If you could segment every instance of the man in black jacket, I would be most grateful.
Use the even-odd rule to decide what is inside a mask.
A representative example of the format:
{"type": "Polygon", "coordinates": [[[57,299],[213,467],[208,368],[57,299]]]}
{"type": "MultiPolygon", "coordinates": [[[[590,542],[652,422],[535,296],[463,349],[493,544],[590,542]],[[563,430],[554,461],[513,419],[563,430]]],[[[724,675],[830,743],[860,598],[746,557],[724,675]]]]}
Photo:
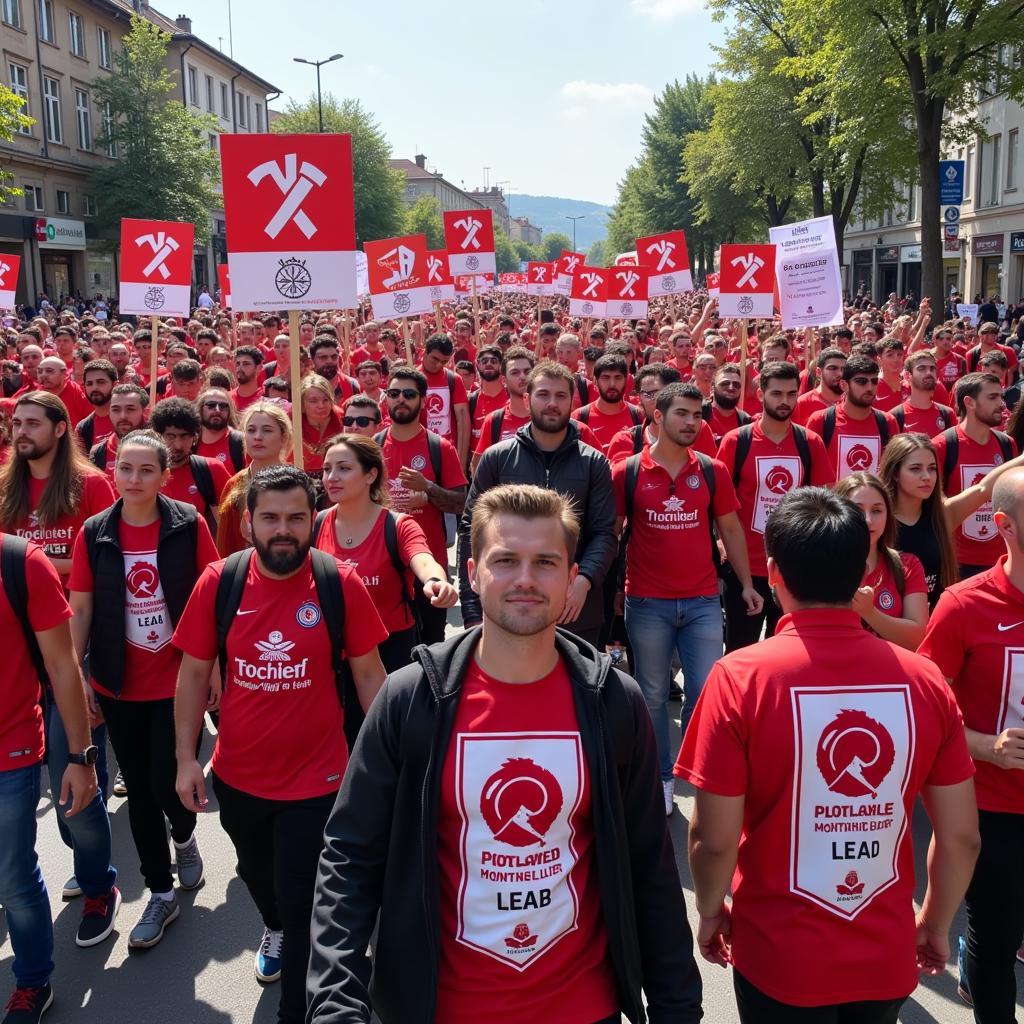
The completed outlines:
{"type": "Polygon", "coordinates": [[[573,558],[580,528],[567,500],[553,490],[532,486],[500,486],[479,497],[472,519],[468,576],[482,608],[483,626],[414,653],[415,662],[388,677],[362,728],[325,835],[314,902],[308,1024],[369,1024],[372,1011],[383,1024],[446,1024],[457,1021],[557,1021],[561,1024],[618,1024],[622,1012],[634,1024],[690,1024],[701,1019],[701,986],[658,784],[657,754],[650,720],[639,687],[593,648],[555,627],[578,570],[573,558]],[[370,985],[365,953],[379,914],[379,930],[370,985]]]}
{"type": "Polygon", "coordinates": [[[475,504],[489,489],[506,483],[537,484],[569,497],[580,523],[580,538],[576,556],[577,571],[558,622],[586,642],[596,645],[604,619],[602,588],[604,580],[616,557],[615,506],[609,462],[602,454],[580,440],[576,425],[570,418],[574,383],[572,374],[560,364],[548,361],[537,364],[529,375],[527,387],[531,421],[513,437],[486,450],[477,467],[466,500],[460,527],[458,552],[460,595],[464,625],[471,626],[482,621],[481,605],[470,584],[467,568],[470,528],[475,504]]]}

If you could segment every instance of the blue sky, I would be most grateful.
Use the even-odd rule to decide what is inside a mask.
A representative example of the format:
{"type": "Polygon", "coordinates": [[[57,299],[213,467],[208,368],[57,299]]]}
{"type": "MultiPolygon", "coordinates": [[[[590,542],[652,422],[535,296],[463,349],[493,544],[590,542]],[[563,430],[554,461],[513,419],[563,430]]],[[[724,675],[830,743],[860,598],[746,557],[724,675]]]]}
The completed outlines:
{"type": "MultiPolygon", "coordinates": [[[[715,58],[711,46],[722,39],[722,25],[713,22],[699,0],[520,0],[516,4],[449,0],[431,3],[336,0],[291,0],[282,7],[280,0],[232,0],[234,58],[284,90],[274,107],[315,93],[315,69],[292,61],[294,55],[318,60],[340,51],[346,57],[322,69],[324,91],[359,99],[383,127],[398,158],[425,152],[429,166],[467,189],[483,185],[486,166],[491,184],[510,182],[505,190],[612,203],[617,183],[639,150],[643,116],[664,84],[692,72],[705,74],[715,58]]],[[[166,15],[189,14],[196,34],[228,52],[228,0],[205,0],[200,4],[159,0],[154,4],[166,15]]]]}

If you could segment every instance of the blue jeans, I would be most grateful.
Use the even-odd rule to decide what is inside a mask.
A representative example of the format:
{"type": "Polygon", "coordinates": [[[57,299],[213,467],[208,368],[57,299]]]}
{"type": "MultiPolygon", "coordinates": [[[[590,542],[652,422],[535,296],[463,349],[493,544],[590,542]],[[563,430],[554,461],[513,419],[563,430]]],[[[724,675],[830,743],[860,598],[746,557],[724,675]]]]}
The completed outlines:
{"type": "Polygon", "coordinates": [[[722,605],[717,594],[713,596],[675,599],[650,598],[627,596],[625,600],[625,623],[632,650],[634,675],[641,688],[651,715],[658,748],[661,776],[664,781],[671,780],[674,759],[669,749],[669,718],[667,709],[673,650],[678,653],[683,672],[684,703],[681,713],[681,727],[684,734],[711,667],[723,654],[722,605]]]}
{"type": "Polygon", "coordinates": [[[107,779],[106,764],[106,726],[101,726],[92,732],[92,742],[100,748],[104,775],[100,778],[100,761],[97,762],[98,790],[90,804],[70,819],[66,818],[66,809],[58,803],[62,778],[68,763],[69,746],[61,717],[52,696],[45,701],[45,721],[47,740],[47,766],[59,833],[65,845],[73,851],[74,874],[85,896],[92,898],[106,894],[116,882],[117,872],[111,864],[111,831],[104,796],[107,779]]]}
{"type": "Polygon", "coordinates": [[[0,873],[0,900],[4,907],[14,956],[13,969],[17,987],[37,987],[46,984],[53,970],[53,934],[49,899],[36,854],[36,812],[41,786],[41,763],[21,768],[0,772],[0,873]]]}

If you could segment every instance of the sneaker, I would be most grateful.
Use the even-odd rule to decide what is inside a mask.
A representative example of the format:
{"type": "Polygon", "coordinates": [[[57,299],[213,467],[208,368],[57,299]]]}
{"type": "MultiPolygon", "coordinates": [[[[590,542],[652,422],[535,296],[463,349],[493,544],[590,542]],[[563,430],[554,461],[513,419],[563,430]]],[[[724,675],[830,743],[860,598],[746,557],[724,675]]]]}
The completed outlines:
{"type": "Polygon", "coordinates": [[[281,958],[283,939],[283,931],[276,931],[265,928],[255,959],[255,974],[258,981],[265,983],[277,982],[281,978],[282,963],[281,958]]]}
{"type": "Polygon", "coordinates": [[[155,946],[162,939],[166,926],[175,921],[181,912],[176,896],[172,896],[172,900],[166,900],[153,892],[150,897],[140,921],[130,933],[128,942],[131,948],[149,948],[155,946]]]}
{"type": "Polygon", "coordinates": [[[82,890],[75,876],[73,874],[64,884],[62,891],[62,900],[69,901],[82,895],[82,890]]]}
{"type": "Polygon", "coordinates": [[[48,983],[44,986],[29,988],[16,988],[11,995],[6,1006],[6,1010],[3,1024],[36,1024],[53,1002],[52,986],[48,983]]]}
{"type": "Polygon", "coordinates": [[[194,834],[182,848],[175,843],[176,866],[179,886],[184,889],[189,890],[195,889],[203,882],[204,874],[204,863],[194,834]]]}
{"type": "Polygon", "coordinates": [[[97,945],[109,936],[113,930],[117,913],[121,903],[121,894],[117,887],[113,886],[108,893],[96,898],[86,898],[82,918],[76,936],[76,945],[85,948],[97,945]]]}
{"type": "Polygon", "coordinates": [[[123,797],[127,796],[127,789],[121,770],[119,769],[116,774],[112,790],[114,796],[123,797]]]}
{"type": "Polygon", "coordinates": [[[665,811],[666,817],[671,817],[674,807],[674,780],[665,780],[663,783],[663,788],[665,807],[665,811]]]}
{"type": "Polygon", "coordinates": [[[669,695],[669,700],[673,702],[682,702],[684,695],[684,691],[674,680],[670,682],[669,695]]]}
{"type": "Polygon", "coordinates": [[[958,951],[957,962],[959,977],[957,989],[958,996],[969,1006],[974,1006],[973,999],[969,990],[966,969],[966,943],[965,936],[958,936],[958,951]]]}

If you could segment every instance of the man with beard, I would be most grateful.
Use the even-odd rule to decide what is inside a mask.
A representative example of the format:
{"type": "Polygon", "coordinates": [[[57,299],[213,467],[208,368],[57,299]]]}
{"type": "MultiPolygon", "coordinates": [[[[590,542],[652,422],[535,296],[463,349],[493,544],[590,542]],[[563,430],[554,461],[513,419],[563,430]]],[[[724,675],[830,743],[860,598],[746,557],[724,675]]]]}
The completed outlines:
{"type": "Polygon", "coordinates": [[[849,358],[843,366],[841,380],[843,400],[815,413],[807,421],[807,428],[822,438],[836,473],[836,482],[856,471],[877,472],[883,449],[890,438],[900,431],[898,424],[892,415],[873,408],[878,383],[879,366],[873,359],[859,354],[849,358]]]}
{"type": "Polygon", "coordinates": [[[89,453],[89,460],[100,469],[105,471],[113,486],[115,478],[116,455],[121,438],[145,425],[149,396],[147,391],[137,384],[119,384],[112,388],[109,413],[113,430],[106,440],[93,446],[89,453]]]}
{"type": "Polygon", "coordinates": [[[598,359],[594,367],[594,379],[598,392],[598,399],[593,403],[583,406],[572,413],[572,418],[590,427],[597,439],[602,453],[606,453],[613,438],[619,431],[642,422],[643,416],[639,409],[625,402],[625,395],[629,368],[624,357],[616,354],[607,354],[598,359]]]}
{"type": "Polygon", "coordinates": [[[260,349],[254,345],[243,345],[236,348],[234,355],[236,386],[230,393],[236,412],[240,413],[251,404],[263,397],[261,365],[263,361],[263,355],[260,349]]]}
{"type": "MultiPolygon", "coordinates": [[[[1001,383],[998,377],[990,373],[970,373],[960,378],[955,385],[956,411],[960,422],[932,439],[946,495],[953,496],[977,483],[993,468],[1017,456],[1014,440],[996,428],[1001,424],[1005,407],[1001,383]]],[[[1003,552],[1003,544],[993,522],[992,504],[990,500],[970,514],[954,531],[954,544],[961,580],[976,575],[992,567],[1003,552]]]]}
{"type": "MultiPolygon", "coordinates": [[[[661,813],[651,726],[636,685],[587,644],[556,628],[578,572],[579,526],[569,498],[541,486],[495,486],[476,501],[469,530],[468,570],[483,626],[414,652],[415,662],[393,674],[366,719],[326,834],[316,890],[309,983],[311,1024],[377,1018],[384,1024],[517,1020],[618,1024],[621,1012],[638,1021],[647,1009],[654,1021],[697,1024],[702,996],[668,831],[661,813]],[[368,989],[367,947],[378,921],[372,984],[368,989]]],[[[563,430],[568,420],[572,376],[562,366],[557,382],[563,430]]]]}
{"type": "Polygon", "coordinates": [[[84,369],[83,384],[85,395],[94,410],[77,424],[76,432],[82,443],[84,451],[88,452],[96,444],[106,440],[113,431],[113,426],[109,413],[109,409],[112,390],[117,382],[117,370],[108,359],[94,359],[87,363],[84,369]]]}
{"type": "Polygon", "coordinates": [[[453,344],[447,335],[435,334],[427,339],[422,362],[422,370],[427,382],[428,389],[423,411],[424,425],[454,445],[462,465],[466,464],[470,451],[471,426],[467,393],[461,379],[456,373],[445,368],[453,353],[453,344]]]}
{"type": "MultiPolygon", "coordinates": [[[[421,422],[421,412],[427,393],[427,378],[417,370],[398,366],[391,374],[386,396],[390,426],[376,435],[386,463],[391,509],[413,516],[422,528],[433,556],[441,566],[448,566],[448,542],[444,516],[461,514],[465,500],[467,481],[457,452],[448,440],[427,430],[421,422]]],[[[420,618],[422,640],[430,644],[443,639],[448,610],[435,607],[421,598],[422,590],[417,588],[417,611],[420,618]]]]}
{"type": "Polygon", "coordinates": [[[799,396],[793,415],[793,422],[804,426],[812,414],[820,410],[824,410],[835,404],[842,396],[841,380],[843,367],[848,357],[838,348],[825,348],[815,360],[815,368],[817,372],[818,384],[799,396]]]}
{"type": "Polygon", "coordinates": [[[196,450],[197,455],[217,460],[232,474],[241,471],[246,465],[243,434],[237,428],[237,415],[231,402],[229,392],[223,388],[209,387],[199,395],[197,402],[202,432],[196,450]]]}
{"type": "Polygon", "coordinates": [[[342,405],[351,397],[359,392],[358,381],[339,372],[340,364],[339,346],[336,338],[328,334],[322,334],[317,337],[309,348],[314,372],[328,381],[334,390],[335,404],[342,405]]]}
{"type": "MultiPolygon", "coordinates": [[[[467,626],[481,622],[482,614],[479,599],[472,587],[467,566],[470,555],[469,539],[474,503],[487,491],[508,482],[533,483],[555,490],[571,499],[580,519],[580,542],[574,556],[578,567],[557,622],[589,643],[596,644],[604,619],[602,584],[615,559],[614,509],[609,462],[601,453],[581,440],[577,422],[570,417],[574,379],[570,371],[556,362],[544,361],[533,368],[527,379],[531,424],[521,427],[515,436],[486,450],[477,465],[459,529],[459,552],[460,592],[463,620],[467,626]]],[[[622,383],[625,379],[625,360],[612,356],[621,366],[622,383]]]]}
{"type": "Polygon", "coordinates": [[[468,401],[471,424],[472,447],[475,452],[480,437],[480,432],[483,421],[491,412],[503,408],[508,400],[508,394],[503,380],[502,351],[496,344],[482,347],[476,357],[475,367],[480,383],[479,387],[469,395],[468,401]]]}
{"type": "Polygon", "coordinates": [[[741,384],[741,371],[738,365],[730,363],[720,366],[715,375],[711,398],[702,404],[702,419],[709,424],[717,447],[726,433],[745,425],[751,421],[751,415],[738,408],[741,384]]]}
{"type": "Polygon", "coordinates": [[[521,346],[516,346],[506,351],[501,360],[501,373],[505,381],[507,401],[504,406],[490,413],[483,422],[478,440],[471,461],[471,474],[475,472],[481,457],[488,448],[515,435],[519,428],[530,422],[529,402],[526,391],[529,375],[535,364],[535,358],[529,350],[521,346]]]}
{"type": "Polygon", "coordinates": [[[39,363],[37,373],[39,390],[45,391],[59,398],[65,404],[73,427],[92,413],[92,408],[83,391],[69,376],[68,368],[59,356],[48,356],[39,363]]]}
{"type": "Polygon", "coordinates": [[[796,366],[790,362],[776,361],[763,364],[759,378],[758,394],[762,404],[762,416],[756,421],[730,431],[721,441],[717,457],[726,467],[732,479],[739,504],[738,515],[745,534],[752,584],[764,601],[762,611],[752,616],[743,599],[741,583],[731,565],[723,566],[726,651],[731,651],[757,643],[764,625],[766,636],[772,636],[781,614],[771,596],[764,539],[769,516],[785,495],[796,487],[809,485],[830,486],[836,477],[821,438],[792,422],[799,384],[799,373],[796,366]]]}
{"type": "Polygon", "coordinates": [[[910,433],[916,432],[931,436],[937,431],[942,432],[957,423],[953,410],[944,405],[935,403],[934,398],[937,385],[937,363],[934,355],[929,350],[919,350],[908,357],[903,365],[910,384],[910,395],[903,403],[891,410],[902,431],[910,433]]]}
{"type": "MultiPolygon", "coordinates": [[[[293,466],[277,465],[254,474],[246,494],[246,516],[254,547],[210,565],[199,579],[174,632],[173,643],[183,652],[175,700],[177,792],[186,809],[198,813],[207,808],[206,781],[196,751],[214,666],[220,654],[224,677],[219,729],[211,766],[221,823],[235,847],[239,872],[260,912],[264,927],[255,960],[256,979],[266,983],[281,980],[279,1024],[303,1024],[306,1007],[305,986],[314,885],[323,832],[348,762],[344,725],[345,709],[336,686],[336,655],[329,632],[330,610],[323,606],[321,585],[312,556],[322,563],[330,557],[311,550],[315,494],[308,476],[293,466]],[[222,575],[237,572],[242,576],[242,591],[220,648],[217,605],[222,575]]],[[[376,646],[388,636],[362,580],[351,567],[332,561],[341,586],[334,599],[343,605],[344,623],[341,647],[362,709],[368,710],[386,676],[376,646]]]]}

